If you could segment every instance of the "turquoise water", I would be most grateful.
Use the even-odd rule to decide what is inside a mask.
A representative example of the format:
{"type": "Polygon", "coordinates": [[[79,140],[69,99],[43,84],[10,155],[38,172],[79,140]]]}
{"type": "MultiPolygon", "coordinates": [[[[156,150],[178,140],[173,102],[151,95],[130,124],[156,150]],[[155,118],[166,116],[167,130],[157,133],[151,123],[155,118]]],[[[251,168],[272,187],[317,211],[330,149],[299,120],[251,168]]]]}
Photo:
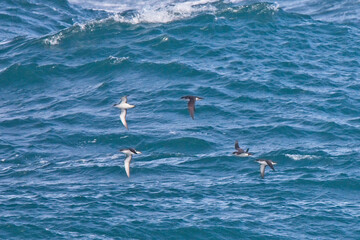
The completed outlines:
{"type": "Polygon", "coordinates": [[[357,0],[339,1],[332,0],[259,2],[255,1],[162,1],[68,0],[2,0],[0,7],[0,239],[360,239],[360,173],[359,169],[360,145],[360,6],[357,0]],[[135,107],[127,112],[128,132],[120,122],[118,109],[112,107],[124,94],[135,107]],[[127,178],[123,164],[124,156],[118,149],[132,146],[144,154],[134,156],[131,166],[131,177],[127,178]],[[195,121],[190,118],[186,102],[179,98],[185,95],[196,95],[205,99],[196,103],[195,121]],[[232,156],[235,140],[255,154],[252,158],[239,158],[232,156]],[[260,176],[258,158],[266,158],[277,162],[274,172],[267,168],[264,180],[260,176]]]}

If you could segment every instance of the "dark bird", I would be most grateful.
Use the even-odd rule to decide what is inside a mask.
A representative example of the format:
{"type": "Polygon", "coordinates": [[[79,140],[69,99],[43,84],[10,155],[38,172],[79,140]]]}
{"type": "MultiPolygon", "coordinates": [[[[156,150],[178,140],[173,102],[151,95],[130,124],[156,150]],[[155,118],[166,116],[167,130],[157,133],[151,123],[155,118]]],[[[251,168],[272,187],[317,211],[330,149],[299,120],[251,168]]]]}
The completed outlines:
{"type": "Polygon", "coordinates": [[[136,150],[137,149],[132,148],[128,148],[126,149],[120,149],[120,152],[124,153],[126,156],[125,160],[124,161],[125,170],[128,177],[130,177],[130,163],[132,159],[132,155],[137,154],[141,154],[141,152],[136,150]]]}
{"type": "Polygon", "coordinates": [[[233,154],[239,157],[247,157],[253,155],[253,154],[249,152],[249,148],[248,147],[246,151],[245,151],[239,147],[238,141],[236,141],[235,144],[235,149],[238,151],[233,152],[233,154]]]}
{"type": "Polygon", "coordinates": [[[274,166],[274,165],[278,164],[277,163],[272,161],[273,160],[259,159],[255,161],[260,164],[260,167],[261,177],[264,178],[265,173],[265,169],[267,165],[268,166],[273,170],[275,171],[274,166]]]}
{"type": "Polygon", "coordinates": [[[195,101],[198,101],[203,99],[203,98],[195,96],[184,96],[182,97],[181,98],[181,99],[185,99],[189,100],[188,105],[188,109],[190,114],[192,118],[193,119],[194,119],[195,107],[195,101]]]}

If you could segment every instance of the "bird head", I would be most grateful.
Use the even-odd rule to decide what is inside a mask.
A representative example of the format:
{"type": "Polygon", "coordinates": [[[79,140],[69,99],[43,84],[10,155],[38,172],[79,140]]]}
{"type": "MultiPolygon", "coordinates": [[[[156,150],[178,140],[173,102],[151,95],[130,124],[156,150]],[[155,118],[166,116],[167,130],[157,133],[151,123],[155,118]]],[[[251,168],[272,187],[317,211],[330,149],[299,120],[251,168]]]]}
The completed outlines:
{"type": "Polygon", "coordinates": [[[131,148],[126,148],[124,149],[120,149],[119,151],[123,153],[128,155],[129,154],[133,155],[134,154],[142,154],[142,152],[135,150],[137,149],[131,148]]]}

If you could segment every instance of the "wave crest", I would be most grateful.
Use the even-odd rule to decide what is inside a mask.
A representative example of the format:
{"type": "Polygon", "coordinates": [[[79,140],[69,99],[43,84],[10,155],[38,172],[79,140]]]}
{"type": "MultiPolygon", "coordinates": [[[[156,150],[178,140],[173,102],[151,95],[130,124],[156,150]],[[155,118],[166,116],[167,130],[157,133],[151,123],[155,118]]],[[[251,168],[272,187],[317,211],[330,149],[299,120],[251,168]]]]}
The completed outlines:
{"type": "Polygon", "coordinates": [[[48,37],[44,39],[44,43],[47,45],[58,45],[60,42],[64,37],[62,32],[59,32],[59,33],[48,37]]]}
{"type": "Polygon", "coordinates": [[[187,18],[193,16],[197,13],[202,12],[215,12],[216,8],[209,4],[215,1],[198,0],[198,1],[183,2],[179,3],[166,5],[159,7],[148,8],[140,9],[136,11],[127,11],[122,13],[118,13],[113,16],[113,20],[119,22],[135,24],[144,23],[166,23],[187,18]]]}
{"type": "Polygon", "coordinates": [[[285,154],[285,156],[290,158],[296,161],[309,159],[309,160],[318,158],[318,156],[312,155],[308,155],[292,154],[285,154]]]}
{"type": "Polygon", "coordinates": [[[110,18],[118,22],[135,24],[142,23],[166,23],[190,17],[199,12],[212,12],[216,11],[216,7],[211,4],[219,1],[217,0],[197,0],[177,2],[171,1],[164,1],[144,2],[140,1],[136,2],[132,2],[132,1],[120,3],[109,0],[100,2],[96,1],[92,1],[70,0],[70,3],[79,5],[94,10],[102,10],[113,14],[110,18]]]}

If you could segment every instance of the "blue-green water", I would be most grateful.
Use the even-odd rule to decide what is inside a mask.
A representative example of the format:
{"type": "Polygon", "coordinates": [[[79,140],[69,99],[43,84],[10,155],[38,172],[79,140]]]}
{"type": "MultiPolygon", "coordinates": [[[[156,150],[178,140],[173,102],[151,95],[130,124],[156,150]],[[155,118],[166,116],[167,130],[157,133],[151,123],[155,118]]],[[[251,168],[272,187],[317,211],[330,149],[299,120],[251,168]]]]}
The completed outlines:
{"type": "Polygon", "coordinates": [[[254,1],[178,1],[52,0],[1,0],[0,5],[0,239],[360,239],[360,94],[360,5],[357,0],[339,1],[332,0],[260,2],[254,1]],[[111,106],[125,95],[136,107],[128,111],[129,132],[120,122],[118,109],[111,106]],[[127,178],[123,164],[124,156],[118,149],[132,146],[144,154],[135,156],[131,164],[131,177],[127,178]],[[196,103],[195,121],[190,118],[186,102],[179,98],[185,95],[197,95],[205,99],[196,103]],[[265,180],[260,177],[258,158],[268,158],[278,163],[273,171],[266,169],[265,180]],[[232,156],[235,140],[255,154],[252,158],[239,158],[232,156]]]}

